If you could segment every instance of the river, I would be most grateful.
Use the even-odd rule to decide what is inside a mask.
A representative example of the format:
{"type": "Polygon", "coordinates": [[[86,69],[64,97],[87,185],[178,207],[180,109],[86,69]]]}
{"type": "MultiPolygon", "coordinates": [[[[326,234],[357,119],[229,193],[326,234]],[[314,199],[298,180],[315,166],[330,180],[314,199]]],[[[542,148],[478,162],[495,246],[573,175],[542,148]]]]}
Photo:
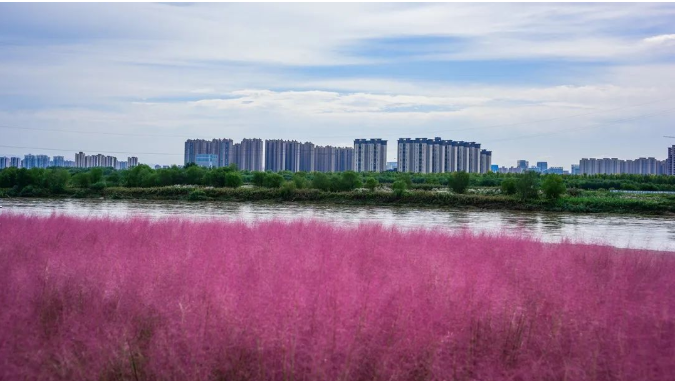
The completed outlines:
{"type": "Polygon", "coordinates": [[[296,203],[200,202],[170,201],[65,199],[22,199],[0,199],[0,213],[20,213],[42,215],[56,213],[78,216],[108,216],[120,218],[131,216],[142,216],[153,218],[179,217],[194,219],[215,219],[254,221],[276,219],[292,220],[297,219],[316,219],[333,223],[347,225],[369,222],[406,229],[417,228],[431,228],[452,230],[467,229],[477,232],[503,232],[527,234],[549,242],[556,242],[566,239],[581,242],[594,243],[624,247],[675,251],[675,222],[673,217],[659,217],[624,215],[578,214],[539,212],[491,211],[485,210],[400,207],[323,205],[296,203]]]}

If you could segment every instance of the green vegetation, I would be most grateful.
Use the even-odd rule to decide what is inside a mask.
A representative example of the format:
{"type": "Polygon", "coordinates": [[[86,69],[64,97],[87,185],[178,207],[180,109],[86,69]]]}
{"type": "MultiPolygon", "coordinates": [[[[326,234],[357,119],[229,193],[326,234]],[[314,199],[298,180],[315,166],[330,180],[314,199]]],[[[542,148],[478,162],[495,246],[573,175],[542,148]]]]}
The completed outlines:
{"type": "Polygon", "coordinates": [[[0,197],[88,197],[204,200],[222,200],[245,201],[276,200],[364,204],[424,205],[450,207],[469,206],[494,209],[669,214],[675,211],[675,196],[671,194],[639,194],[616,192],[612,190],[674,190],[674,176],[609,175],[581,176],[540,175],[531,171],[523,175],[490,173],[481,175],[461,172],[450,174],[357,173],[350,171],[339,173],[300,172],[296,173],[285,171],[279,173],[239,171],[234,167],[208,169],[193,165],[155,170],[141,164],[133,169],[117,171],[110,168],[76,169],[53,168],[43,169],[28,169],[8,168],[0,171],[0,197]]]}
{"type": "Polygon", "coordinates": [[[516,181],[516,187],[517,193],[521,201],[538,198],[539,194],[539,179],[540,175],[535,172],[529,171],[519,176],[516,181]]]}
{"type": "Polygon", "coordinates": [[[560,197],[566,190],[562,177],[554,174],[549,174],[551,175],[546,175],[542,182],[541,187],[542,191],[547,198],[552,199],[556,199],[560,197]]]}
{"type": "Polygon", "coordinates": [[[468,173],[461,171],[463,172],[456,172],[451,175],[448,181],[448,185],[450,189],[456,193],[462,194],[467,192],[470,182],[470,176],[468,173]]]}

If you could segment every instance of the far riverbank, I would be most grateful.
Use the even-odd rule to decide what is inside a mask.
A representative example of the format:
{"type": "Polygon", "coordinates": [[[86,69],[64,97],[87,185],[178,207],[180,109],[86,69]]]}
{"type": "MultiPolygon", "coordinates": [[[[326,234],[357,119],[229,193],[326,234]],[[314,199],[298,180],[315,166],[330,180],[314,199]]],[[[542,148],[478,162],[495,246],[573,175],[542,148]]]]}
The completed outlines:
{"type": "MultiPolygon", "coordinates": [[[[68,188],[59,195],[34,195],[55,198],[95,198],[131,200],[163,200],[212,201],[255,202],[259,201],[280,202],[292,202],[346,205],[439,207],[446,208],[472,208],[489,210],[538,211],[554,212],[631,214],[672,216],[675,212],[675,194],[625,194],[606,191],[588,192],[578,195],[565,195],[555,200],[542,198],[530,200],[521,200],[516,197],[498,194],[458,194],[443,190],[412,190],[399,194],[386,190],[369,191],[364,189],[345,192],[328,192],[315,189],[271,189],[254,187],[224,188],[189,186],[168,186],[147,188],[110,187],[99,190],[74,188],[68,188]]],[[[8,197],[8,190],[0,190],[0,197],[8,197]]]]}

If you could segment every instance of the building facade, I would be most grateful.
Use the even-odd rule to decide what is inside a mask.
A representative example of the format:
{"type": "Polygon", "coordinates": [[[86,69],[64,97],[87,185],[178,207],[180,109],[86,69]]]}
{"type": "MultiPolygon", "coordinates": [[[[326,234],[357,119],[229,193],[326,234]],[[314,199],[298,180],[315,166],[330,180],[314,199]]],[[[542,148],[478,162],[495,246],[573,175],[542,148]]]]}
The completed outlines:
{"type": "Polygon", "coordinates": [[[484,173],[490,171],[491,165],[491,151],[481,149],[480,143],[446,140],[437,137],[433,139],[423,138],[412,139],[408,138],[402,138],[398,140],[398,155],[397,170],[401,172],[422,173],[442,173],[462,171],[473,173],[484,173]]]}
{"type": "MultiPolygon", "coordinates": [[[[217,158],[216,167],[221,167],[228,166],[235,161],[234,154],[233,143],[232,139],[214,139],[210,140],[198,139],[190,139],[185,142],[184,157],[184,165],[191,163],[196,163],[198,155],[216,155],[217,158]]],[[[205,156],[200,156],[203,160],[205,156]]]]}
{"type": "Polygon", "coordinates": [[[263,160],[264,148],[262,139],[243,139],[237,150],[238,158],[237,163],[239,170],[257,171],[261,171],[263,166],[263,160]]]}
{"type": "Polygon", "coordinates": [[[387,141],[380,139],[354,139],[354,170],[357,172],[382,172],[386,170],[387,156],[387,141]]]}
{"type": "Polygon", "coordinates": [[[286,141],[282,140],[265,140],[265,165],[264,169],[267,171],[279,172],[285,170],[286,146],[286,141]]]}
{"type": "Polygon", "coordinates": [[[670,164],[668,164],[668,159],[664,161],[651,157],[647,158],[643,157],[633,160],[621,160],[617,158],[604,158],[600,159],[594,158],[581,158],[579,165],[579,174],[593,175],[602,174],[628,174],[651,175],[659,175],[670,174],[670,164]]]}
{"type": "Polygon", "coordinates": [[[300,152],[299,167],[299,171],[307,172],[311,172],[315,171],[315,145],[310,142],[300,143],[300,152]]]}
{"type": "Polygon", "coordinates": [[[666,161],[666,174],[675,176],[675,145],[672,145],[672,146],[668,148],[668,157],[666,161]]]}

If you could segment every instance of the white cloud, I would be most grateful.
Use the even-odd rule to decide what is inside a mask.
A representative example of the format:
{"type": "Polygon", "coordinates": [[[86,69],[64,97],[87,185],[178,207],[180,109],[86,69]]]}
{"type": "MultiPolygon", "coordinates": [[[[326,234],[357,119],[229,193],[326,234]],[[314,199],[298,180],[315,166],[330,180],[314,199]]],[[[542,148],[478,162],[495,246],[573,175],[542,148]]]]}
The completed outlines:
{"type": "Polygon", "coordinates": [[[666,35],[661,35],[649,37],[644,39],[643,41],[650,44],[675,44],[675,34],[664,34],[666,35]]]}

